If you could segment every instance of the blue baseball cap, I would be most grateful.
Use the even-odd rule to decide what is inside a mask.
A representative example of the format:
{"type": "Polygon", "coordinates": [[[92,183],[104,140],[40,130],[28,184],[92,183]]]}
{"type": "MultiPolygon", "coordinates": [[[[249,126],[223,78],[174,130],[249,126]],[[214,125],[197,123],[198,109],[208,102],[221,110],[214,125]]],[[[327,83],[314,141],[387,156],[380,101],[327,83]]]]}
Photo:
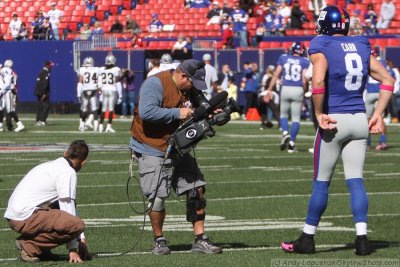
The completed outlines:
{"type": "Polygon", "coordinates": [[[185,60],[177,67],[179,68],[183,71],[192,82],[194,87],[198,90],[205,90],[207,89],[207,85],[205,81],[205,75],[206,73],[205,68],[205,64],[204,62],[193,59],[187,59],[189,60],[185,60]]]}

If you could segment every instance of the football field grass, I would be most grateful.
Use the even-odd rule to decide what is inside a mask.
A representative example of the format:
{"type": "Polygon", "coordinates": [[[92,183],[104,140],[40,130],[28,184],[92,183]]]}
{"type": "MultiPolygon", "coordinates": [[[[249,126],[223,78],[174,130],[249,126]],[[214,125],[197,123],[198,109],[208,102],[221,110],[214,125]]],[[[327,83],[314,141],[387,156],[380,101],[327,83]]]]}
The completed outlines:
{"type": "MultiPolygon", "coordinates": [[[[270,266],[278,260],[297,260],[318,259],[333,260],[400,259],[400,124],[390,125],[388,129],[389,150],[377,152],[373,149],[368,151],[364,170],[365,182],[369,198],[369,238],[374,252],[366,258],[355,256],[353,247],[355,235],[350,206],[350,199],[344,177],[342,160],[339,161],[331,183],[328,207],[321,221],[316,237],[317,253],[312,255],[285,254],[279,247],[282,241],[296,239],[301,232],[312,187],[313,164],[312,155],[307,151],[312,146],[314,131],[310,123],[301,127],[297,142],[299,152],[291,154],[279,151],[280,133],[276,126],[272,129],[260,130],[257,123],[232,122],[222,127],[214,127],[217,133],[215,137],[201,141],[195,150],[195,155],[207,181],[207,203],[206,234],[217,244],[224,248],[223,255],[202,255],[189,253],[194,238],[190,224],[185,221],[185,198],[173,196],[166,201],[167,215],[164,230],[173,254],[166,256],[155,256],[150,253],[153,239],[148,219],[143,229],[143,215],[134,213],[129,204],[126,187],[129,174],[130,154],[128,148],[131,121],[116,119],[112,126],[117,132],[113,134],[87,132],[79,133],[77,116],[62,115],[51,115],[48,127],[34,127],[33,115],[20,115],[27,129],[19,133],[0,132],[0,212],[3,216],[11,192],[23,176],[33,167],[40,163],[60,157],[72,140],[84,138],[90,147],[88,163],[78,174],[77,202],[79,211],[86,224],[85,232],[90,250],[94,257],[93,261],[85,262],[86,266],[270,266]],[[118,255],[129,250],[134,246],[132,250],[123,256],[118,255]]],[[[0,265],[22,266],[13,243],[18,235],[10,230],[5,220],[0,220],[0,265]]],[[[137,210],[144,209],[134,177],[129,184],[130,205],[137,210]]],[[[65,261],[39,263],[44,266],[59,266],[68,265],[65,261]]],[[[67,249],[62,246],[53,251],[66,259],[67,249]]],[[[326,266],[316,263],[307,266],[326,266]]],[[[372,142],[376,144],[377,139],[375,135],[372,142]]],[[[136,166],[133,173],[137,177],[136,166]]]]}

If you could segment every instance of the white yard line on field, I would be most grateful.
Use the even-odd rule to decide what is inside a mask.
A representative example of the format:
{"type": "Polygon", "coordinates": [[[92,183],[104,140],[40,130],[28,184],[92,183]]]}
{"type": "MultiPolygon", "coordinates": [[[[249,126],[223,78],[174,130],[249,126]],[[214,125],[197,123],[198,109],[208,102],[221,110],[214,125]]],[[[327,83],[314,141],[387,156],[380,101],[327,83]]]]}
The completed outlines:
{"type": "MultiPolygon", "coordinates": [[[[311,195],[307,194],[288,194],[284,195],[273,195],[257,196],[239,197],[217,198],[207,198],[207,201],[213,202],[216,201],[232,201],[236,200],[240,201],[245,200],[270,199],[289,198],[307,198],[311,195]]],[[[126,205],[130,203],[126,202],[110,202],[108,203],[96,203],[78,204],[78,207],[86,207],[103,206],[126,205]]],[[[367,194],[370,196],[393,195],[399,195],[400,193],[400,192],[371,192],[367,194]]],[[[342,196],[347,196],[350,194],[348,193],[331,193],[330,195],[331,197],[342,196]]],[[[141,201],[137,202],[130,202],[134,204],[142,203],[141,201]]],[[[171,203],[175,202],[174,200],[170,200],[171,203]]],[[[4,208],[0,208],[2,210],[6,209],[4,208]]]]}

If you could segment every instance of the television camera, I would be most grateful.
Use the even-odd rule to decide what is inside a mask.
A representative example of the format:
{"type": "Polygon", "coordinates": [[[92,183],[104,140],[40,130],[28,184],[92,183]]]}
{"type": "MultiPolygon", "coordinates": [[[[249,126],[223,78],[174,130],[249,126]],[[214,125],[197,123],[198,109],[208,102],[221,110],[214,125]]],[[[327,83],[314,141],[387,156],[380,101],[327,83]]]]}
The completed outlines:
{"type": "Polygon", "coordinates": [[[168,141],[167,158],[171,153],[176,152],[181,156],[189,152],[204,138],[212,138],[216,133],[212,126],[216,125],[221,126],[229,122],[231,112],[239,112],[239,108],[235,100],[232,98],[227,99],[228,94],[224,91],[215,96],[208,101],[200,90],[191,90],[189,97],[190,101],[194,105],[195,110],[192,116],[177,128],[177,129],[171,136],[168,141]]]}

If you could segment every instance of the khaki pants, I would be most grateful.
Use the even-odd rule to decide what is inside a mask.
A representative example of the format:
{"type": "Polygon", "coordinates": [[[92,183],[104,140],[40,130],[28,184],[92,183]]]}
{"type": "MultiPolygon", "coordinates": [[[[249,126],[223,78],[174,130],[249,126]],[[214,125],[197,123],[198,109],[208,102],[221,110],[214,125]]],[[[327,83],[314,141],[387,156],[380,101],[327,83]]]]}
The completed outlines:
{"type": "Polygon", "coordinates": [[[10,228],[22,235],[17,238],[25,251],[31,256],[38,256],[44,252],[63,244],[67,243],[75,238],[84,231],[85,226],[83,220],[64,211],[57,209],[38,209],[27,219],[23,221],[9,220],[10,228]]]}

